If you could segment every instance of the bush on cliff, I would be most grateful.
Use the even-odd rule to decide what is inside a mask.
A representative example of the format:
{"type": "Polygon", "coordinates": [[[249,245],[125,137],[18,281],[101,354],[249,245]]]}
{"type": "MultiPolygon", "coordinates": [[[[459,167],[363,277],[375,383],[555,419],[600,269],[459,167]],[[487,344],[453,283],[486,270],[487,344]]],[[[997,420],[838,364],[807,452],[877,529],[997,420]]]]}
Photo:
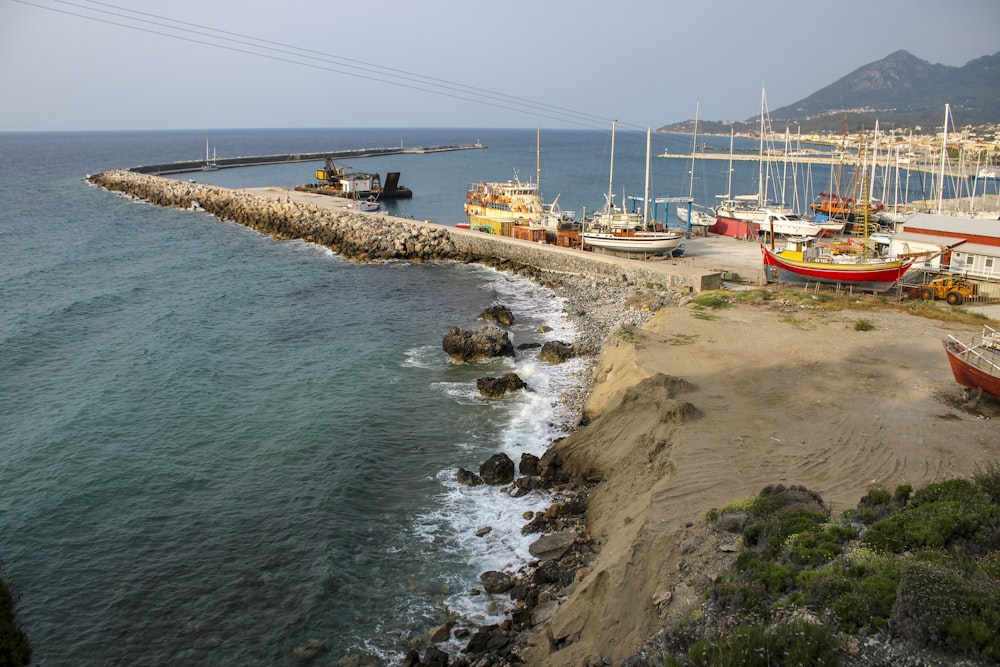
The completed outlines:
{"type": "Polygon", "coordinates": [[[908,486],[899,486],[894,493],[876,488],[836,519],[830,518],[818,496],[800,487],[768,487],[758,495],[709,512],[706,518],[720,529],[739,532],[743,542],[733,570],[718,577],[711,588],[704,618],[727,618],[719,627],[741,628],[723,633],[706,626],[698,641],[691,640],[686,658],[695,665],[755,664],[759,656],[770,656],[768,664],[825,664],[812,657],[832,654],[839,643],[831,639],[839,632],[854,634],[881,633],[924,649],[993,662],[1000,660],[1000,465],[990,464],[968,479],[954,479],[925,486],[915,492],[908,486]],[[781,619],[804,618],[808,623],[795,625],[781,619]]]}

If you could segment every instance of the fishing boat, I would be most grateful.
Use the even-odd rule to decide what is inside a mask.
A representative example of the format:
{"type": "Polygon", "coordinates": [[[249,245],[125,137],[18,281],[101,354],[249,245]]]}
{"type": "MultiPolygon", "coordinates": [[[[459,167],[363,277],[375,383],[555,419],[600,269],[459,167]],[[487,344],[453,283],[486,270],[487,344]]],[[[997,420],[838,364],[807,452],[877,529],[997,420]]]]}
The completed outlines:
{"type": "MultiPolygon", "coordinates": [[[[583,246],[622,252],[632,252],[650,255],[669,253],[680,246],[684,238],[683,233],[648,231],[648,207],[649,197],[647,192],[645,198],[647,214],[641,216],[637,213],[626,211],[614,205],[613,179],[614,169],[615,120],[612,127],[611,164],[608,192],[605,196],[606,204],[603,210],[595,214],[592,222],[595,227],[580,234],[583,246]]],[[[647,130],[647,147],[646,180],[648,190],[650,163],[650,130],[647,130]]]]}
{"type": "Polygon", "coordinates": [[[966,343],[951,335],[942,340],[955,380],[968,391],[974,389],[1000,400],[1000,332],[985,324],[982,333],[974,336],[970,342],[966,343]]]}
{"type": "Polygon", "coordinates": [[[380,210],[381,206],[377,199],[371,198],[362,199],[354,199],[348,204],[348,208],[358,211],[365,212],[376,212],[380,210]]]}

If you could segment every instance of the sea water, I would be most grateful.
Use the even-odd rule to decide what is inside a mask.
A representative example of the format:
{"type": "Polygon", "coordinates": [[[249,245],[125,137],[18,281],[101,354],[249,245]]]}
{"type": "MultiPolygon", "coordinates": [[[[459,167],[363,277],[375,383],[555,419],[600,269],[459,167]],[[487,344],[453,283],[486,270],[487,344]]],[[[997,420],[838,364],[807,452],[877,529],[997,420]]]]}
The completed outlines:
{"type": "MultiPolygon", "coordinates": [[[[426,146],[482,142],[486,149],[352,160],[351,167],[374,172],[399,171],[415,197],[386,204],[393,214],[451,224],[461,220],[464,191],[475,180],[540,179],[545,200],[581,214],[602,206],[609,188],[618,197],[644,194],[645,133],[618,133],[614,188],[609,187],[610,131],[542,131],[530,130],[254,130],[94,133],[0,134],[0,481],[0,550],[4,577],[20,595],[18,614],[41,665],[211,664],[216,665],[296,665],[295,648],[323,645],[327,660],[363,653],[390,663],[451,613],[473,623],[495,622],[504,616],[503,600],[473,593],[484,570],[515,570],[529,558],[523,515],[548,505],[544,492],[514,499],[494,487],[462,487],[455,475],[499,452],[538,454],[575,419],[558,397],[579,387],[586,359],[552,367],[525,350],[514,359],[454,364],[442,350],[441,339],[450,327],[479,328],[482,309],[500,302],[514,310],[513,343],[572,340],[577,333],[560,297],[532,283],[479,266],[448,263],[350,264],[322,247],[294,241],[279,242],[199,212],[159,208],[87,186],[83,176],[106,169],[198,158],[207,137],[220,157],[397,145],[426,146]],[[475,389],[476,378],[515,371],[532,389],[502,400],[484,400],[475,389]]],[[[729,186],[725,160],[696,166],[694,187],[685,160],[654,160],[653,196],[688,195],[705,204],[729,186]]],[[[176,175],[231,188],[270,186],[288,189],[311,180],[316,164],[299,163],[176,175]]],[[[734,192],[755,192],[756,165],[742,163],[734,173],[734,192]]],[[[689,151],[689,136],[656,135],[653,153],[689,151]]],[[[709,138],[717,150],[727,150],[729,137],[709,138]]]]}

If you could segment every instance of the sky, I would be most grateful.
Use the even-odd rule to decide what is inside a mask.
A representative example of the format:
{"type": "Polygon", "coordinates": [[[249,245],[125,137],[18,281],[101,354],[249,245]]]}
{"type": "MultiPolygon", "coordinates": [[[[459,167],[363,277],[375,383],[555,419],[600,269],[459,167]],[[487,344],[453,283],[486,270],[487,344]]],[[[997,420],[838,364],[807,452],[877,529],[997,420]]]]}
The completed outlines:
{"type": "Polygon", "coordinates": [[[356,127],[488,127],[605,128],[616,118],[622,128],[641,129],[698,117],[704,120],[745,120],[759,113],[762,86],[771,110],[796,102],[864,65],[902,48],[928,62],[954,66],[1000,51],[1000,0],[845,0],[818,2],[807,0],[704,0],[683,3],[672,0],[504,0],[500,3],[471,0],[268,1],[252,0],[0,0],[0,131],[37,131],[356,127]]]}

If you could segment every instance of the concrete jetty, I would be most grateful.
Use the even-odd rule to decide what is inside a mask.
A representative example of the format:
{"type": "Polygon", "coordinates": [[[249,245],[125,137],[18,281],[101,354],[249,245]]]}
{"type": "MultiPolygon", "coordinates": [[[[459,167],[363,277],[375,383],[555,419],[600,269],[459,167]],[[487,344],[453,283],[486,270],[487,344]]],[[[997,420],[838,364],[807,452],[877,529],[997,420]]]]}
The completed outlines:
{"type": "MultiPolygon", "coordinates": [[[[279,154],[222,158],[214,158],[212,162],[219,169],[312,161],[322,161],[326,159],[345,159],[402,154],[421,154],[486,148],[481,143],[423,147],[405,147],[363,148],[334,151],[279,154]]],[[[169,175],[201,171],[205,163],[204,159],[135,166],[128,169],[137,173],[169,175]]]]}
{"type": "Polygon", "coordinates": [[[488,234],[480,232],[374,213],[365,213],[346,208],[346,200],[273,188],[249,192],[177,180],[123,169],[104,172],[87,177],[91,184],[157,205],[207,212],[221,219],[236,222],[278,239],[299,239],[328,247],[348,260],[359,262],[398,260],[422,261],[443,260],[474,262],[511,269],[528,268],[598,278],[666,289],[697,292],[722,287],[721,272],[650,261],[638,261],[488,234]]]}

